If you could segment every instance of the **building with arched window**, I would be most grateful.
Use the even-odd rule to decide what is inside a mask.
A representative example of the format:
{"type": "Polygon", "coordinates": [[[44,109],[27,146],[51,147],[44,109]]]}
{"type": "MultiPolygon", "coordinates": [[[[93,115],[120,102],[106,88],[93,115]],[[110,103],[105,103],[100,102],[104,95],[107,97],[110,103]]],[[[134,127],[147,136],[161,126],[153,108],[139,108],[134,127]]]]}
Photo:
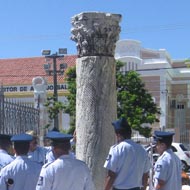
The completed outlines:
{"type": "Polygon", "coordinates": [[[153,127],[158,130],[170,130],[176,132],[176,141],[182,141],[186,142],[189,138],[190,122],[190,68],[188,68],[188,63],[184,60],[173,60],[165,49],[155,50],[145,48],[141,46],[141,42],[134,40],[122,40],[118,41],[116,45],[115,58],[125,63],[124,67],[122,69],[123,73],[132,70],[137,71],[140,75],[145,84],[145,86],[152,95],[155,102],[161,109],[160,122],[153,127]]]}

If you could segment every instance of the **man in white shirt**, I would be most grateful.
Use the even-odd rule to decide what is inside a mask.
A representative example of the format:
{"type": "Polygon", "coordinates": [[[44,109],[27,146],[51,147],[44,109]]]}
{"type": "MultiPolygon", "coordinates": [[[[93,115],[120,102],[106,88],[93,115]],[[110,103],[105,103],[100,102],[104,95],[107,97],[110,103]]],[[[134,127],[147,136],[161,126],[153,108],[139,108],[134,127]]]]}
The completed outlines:
{"type": "Polygon", "coordinates": [[[1,170],[0,175],[0,189],[3,190],[9,190],[7,189],[16,190],[35,190],[41,168],[41,165],[28,159],[27,155],[29,148],[29,144],[31,140],[32,142],[32,136],[27,134],[17,134],[19,135],[15,135],[10,139],[13,143],[13,147],[16,154],[16,157],[14,161],[7,165],[1,170]]]}
{"type": "Polygon", "coordinates": [[[9,153],[11,149],[11,142],[10,140],[11,136],[9,135],[4,134],[0,134],[0,170],[8,164],[14,160],[14,157],[9,154],[9,153]]]}
{"type": "Polygon", "coordinates": [[[65,134],[58,132],[52,131],[47,134],[47,138],[53,139],[52,140],[52,150],[56,160],[51,163],[48,163],[43,166],[40,175],[38,183],[36,187],[36,190],[62,190],[60,189],[69,190],[94,190],[94,184],[93,184],[91,176],[90,171],[85,163],[81,161],[74,158],[69,153],[71,147],[70,140],[72,137],[72,135],[65,134]]]}
{"type": "Polygon", "coordinates": [[[174,152],[172,151],[171,146],[174,133],[172,132],[159,131],[155,131],[154,134],[154,138],[156,142],[156,150],[160,155],[154,166],[154,172],[153,181],[155,190],[179,190],[182,188],[181,179],[181,171],[182,173],[181,163],[180,159],[176,156],[174,152]]]}
{"type": "Polygon", "coordinates": [[[117,140],[117,144],[113,145],[110,149],[109,154],[105,162],[104,167],[109,171],[106,178],[106,182],[104,190],[120,190],[124,189],[129,190],[138,190],[142,189],[145,190],[147,185],[148,178],[148,174],[150,167],[150,161],[147,153],[144,148],[140,145],[131,140],[131,136],[132,130],[125,118],[120,118],[122,119],[117,120],[112,123],[115,131],[117,140]]]}

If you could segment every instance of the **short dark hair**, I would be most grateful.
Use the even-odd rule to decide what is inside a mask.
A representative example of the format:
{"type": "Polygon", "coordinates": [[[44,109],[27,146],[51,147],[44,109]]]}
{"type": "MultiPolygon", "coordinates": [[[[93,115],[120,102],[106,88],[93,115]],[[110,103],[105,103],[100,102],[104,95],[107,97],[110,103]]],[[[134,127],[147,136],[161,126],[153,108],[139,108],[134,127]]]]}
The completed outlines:
{"type": "Polygon", "coordinates": [[[132,133],[132,131],[130,127],[126,128],[124,128],[115,130],[115,133],[118,134],[119,134],[125,138],[130,138],[132,133]]]}
{"type": "Polygon", "coordinates": [[[70,141],[66,140],[68,141],[53,141],[51,142],[51,146],[59,148],[65,151],[69,151],[71,148],[71,146],[70,141]]]}
{"type": "Polygon", "coordinates": [[[19,141],[17,141],[13,143],[15,151],[16,151],[17,155],[27,155],[27,154],[29,150],[30,142],[28,141],[23,142],[19,141]]]}
{"type": "Polygon", "coordinates": [[[11,144],[11,143],[10,139],[0,139],[0,147],[5,150],[7,150],[7,149],[11,144]]]}

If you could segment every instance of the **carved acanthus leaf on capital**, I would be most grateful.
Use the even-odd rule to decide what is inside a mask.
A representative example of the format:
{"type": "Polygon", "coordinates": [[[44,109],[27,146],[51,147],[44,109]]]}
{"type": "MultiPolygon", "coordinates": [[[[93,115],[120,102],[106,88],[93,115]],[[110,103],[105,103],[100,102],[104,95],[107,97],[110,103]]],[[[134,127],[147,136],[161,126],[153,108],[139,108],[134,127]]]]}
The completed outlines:
{"type": "Polygon", "coordinates": [[[115,48],[115,44],[119,37],[120,29],[119,23],[121,19],[121,15],[117,14],[99,13],[93,12],[91,13],[82,13],[73,17],[72,19],[72,23],[73,27],[71,31],[72,35],[71,39],[76,42],[77,49],[79,57],[88,56],[114,56],[115,48]]]}

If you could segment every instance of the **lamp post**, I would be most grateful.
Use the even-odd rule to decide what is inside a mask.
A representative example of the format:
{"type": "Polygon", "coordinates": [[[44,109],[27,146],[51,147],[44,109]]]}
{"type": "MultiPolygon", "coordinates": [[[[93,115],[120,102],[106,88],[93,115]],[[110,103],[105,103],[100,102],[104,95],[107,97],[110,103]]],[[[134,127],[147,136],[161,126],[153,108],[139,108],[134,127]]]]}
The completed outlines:
{"type": "MultiPolygon", "coordinates": [[[[51,67],[51,63],[44,64],[44,69],[49,76],[53,76],[53,80],[54,92],[53,90],[54,101],[58,101],[57,83],[57,74],[62,75],[63,75],[66,68],[67,68],[67,64],[65,63],[61,63],[60,66],[59,70],[57,70],[57,58],[63,58],[65,53],[66,55],[67,53],[67,49],[65,48],[59,48],[58,52],[56,52],[53,54],[51,54],[51,50],[42,50],[42,55],[44,55],[46,59],[47,60],[52,59],[53,63],[52,70],[51,67]]],[[[56,115],[56,117],[54,119],[54,129],[58,129],[59,128],[58,123],[59,125],[58,115],[56,115]]]]}

